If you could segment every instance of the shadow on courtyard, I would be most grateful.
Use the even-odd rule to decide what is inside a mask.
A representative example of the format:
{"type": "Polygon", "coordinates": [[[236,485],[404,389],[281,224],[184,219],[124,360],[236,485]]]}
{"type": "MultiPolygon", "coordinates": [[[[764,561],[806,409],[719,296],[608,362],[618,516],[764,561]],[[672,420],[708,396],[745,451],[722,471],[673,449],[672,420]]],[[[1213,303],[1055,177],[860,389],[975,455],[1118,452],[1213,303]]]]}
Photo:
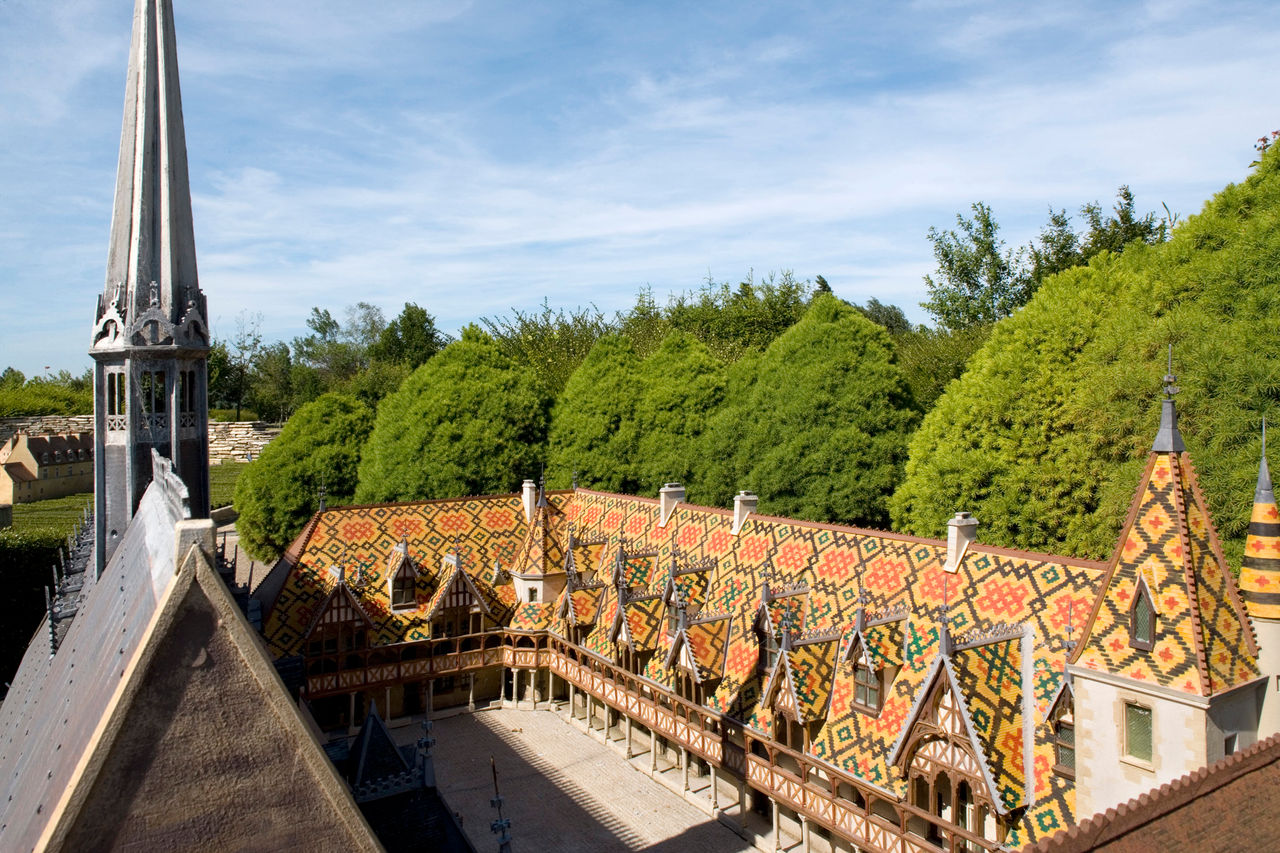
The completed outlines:
{"type": "Polygon", "coordinates": [[[497,811],[490,806],[493,789],[490,755],[497,765],[505,815],[511,821],[512,847],[518,850],[576,851],[627,850],[714,853],[748,850],[751,846],[728,829],[660,785],[631,769],[622,759],[546,712],[523,712],[515,716],[515,724],[495,732],[496,718],[482,720],[479,715],[462,715],[435,723],[437,780],[448,807],[461,816],[463,828],[478,850],[496,849],[498,837],[489,830],[497,811]],[[539,721],[529,720],[534,715],[547,718],[539,721]]]}

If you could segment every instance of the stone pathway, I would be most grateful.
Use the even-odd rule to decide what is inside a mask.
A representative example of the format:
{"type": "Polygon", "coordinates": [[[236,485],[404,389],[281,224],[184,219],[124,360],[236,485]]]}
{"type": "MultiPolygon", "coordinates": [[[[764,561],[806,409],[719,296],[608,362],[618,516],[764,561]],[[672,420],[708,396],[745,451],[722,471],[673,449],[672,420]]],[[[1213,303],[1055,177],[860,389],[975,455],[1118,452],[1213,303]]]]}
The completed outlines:
{"type": "Polygon", "coordinates": [[[693,851],[700,853],[735,853],[752,850],[752,845],[677,794],[652,781],[599,742],[561,720],[553,712],[497,709],[436,720],[434,727],[437,782],[448,806],[463,818],[463,829],[479,852],[497,849],[496,835],[489,831],[496,814],[489,801],[493,794],[490,755],[497,763],[505,816],[511,820],[512,846],[517,851],[604,851],[608,850],[693,851]]]}

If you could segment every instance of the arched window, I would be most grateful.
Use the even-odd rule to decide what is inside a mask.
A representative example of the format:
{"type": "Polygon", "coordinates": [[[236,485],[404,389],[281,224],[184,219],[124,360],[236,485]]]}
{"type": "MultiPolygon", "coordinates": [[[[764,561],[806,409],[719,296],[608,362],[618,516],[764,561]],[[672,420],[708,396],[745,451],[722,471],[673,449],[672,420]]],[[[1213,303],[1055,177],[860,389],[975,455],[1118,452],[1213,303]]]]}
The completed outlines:
{"type": "Polygon", "coordinates": [[[1074,734],[1073,697],[1069,687],[1064,689],[1049,714],[1049,720],[1055,752],[1055,761],[1054,772],[1068,778],[1075,778],[1075,741],[1074,734]]]}
{"type": "Polygon", "coordinates": [[[1156,619],[1156,615],[1151,596],[1145,581],[1140,579],[1137,585],[1130,613],[1130,645],[1135,648],[1149,651],[1153,649],[1156,619]]]}

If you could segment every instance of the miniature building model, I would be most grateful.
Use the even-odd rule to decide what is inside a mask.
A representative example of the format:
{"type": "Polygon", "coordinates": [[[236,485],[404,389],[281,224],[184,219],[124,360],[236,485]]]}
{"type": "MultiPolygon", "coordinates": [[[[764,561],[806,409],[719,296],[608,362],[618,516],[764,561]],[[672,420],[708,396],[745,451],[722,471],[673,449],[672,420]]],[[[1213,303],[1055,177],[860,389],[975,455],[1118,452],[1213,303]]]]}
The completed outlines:
{"type": "Polygon", "coordinates": [[[208,515],[207,357],[210,344],[205,299],[198,281],[173,19],[170,2],[140,2],[136,5],[105,287],[98,303],[89,352],[95,362],[95,515],[101,520],[96,552],[97,568],[100,572],[112,555],[149,482],[152,447],[171,460],[190,491],[193,517],[208,515]]]}
{"type": "MultiPolygon", "coordinates": [[[[677,746],[685,759],[739,783],[741,811],[748,788],[799,821],[872,851],[954,843],[993,850],[1028,844],[1255,742],[1268,685],[1250,618],[1223,555],[1179,431],[1171,386],[1157,437],[1112,559],[1096,562],[984,546],[967,512],[952,520],[947,542],[756,515],[754,496],[740,495],[733,511],[689,505],[674,483],[657,500],[586,490],[546,491],[527,481],[520,494],[321,510],[257,591],[268,613],[263,630],[272,655],[302,669],[299,693],[321,727],[354,730],[374,703],[393,718],[419,709],[500,699],[523,704],[565,701],[677,746]],[[416,608],[399,592],[413,564],[416,608]]],[[[1260,496],[1244,582],[1261,588],[1280,579],[1280,529],[1268,481],[1260,496]]],[[[1276,602],[1250,591],[1254,616],[1265,619],[1276,602]]]]}
{"type": "Polygon", "coordinates": [[[93,487],[93,464],[94,442],[91,434],[32,436],[18,432],[0,447],[0,504],[24,503],[91,491],[93,487]]]}
{"type": "MultiPolygon", "coordinates": [[[[170,0],[137,0],[109,276],[109,298],[100,302],[92,352],[97,360],[97,527],[81,534],[54,580],[45,622],[29,646],[0,709],[0,849],[7,851],[229,849],[379,850],[383,848],[295,706],[219,571],[212,521],[195,518],[204,507],[208,473],[204,452],[204,360],[203,298],[196,287],[170,0]]],[[[384,775],[371,768],[360,779],[379,794],[384,775]]]]}

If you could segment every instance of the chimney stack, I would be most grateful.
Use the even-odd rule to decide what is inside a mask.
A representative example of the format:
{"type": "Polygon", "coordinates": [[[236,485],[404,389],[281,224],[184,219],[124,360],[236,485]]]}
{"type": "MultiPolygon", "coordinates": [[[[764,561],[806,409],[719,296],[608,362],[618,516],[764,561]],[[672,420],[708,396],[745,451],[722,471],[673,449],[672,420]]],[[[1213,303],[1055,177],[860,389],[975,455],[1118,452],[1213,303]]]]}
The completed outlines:
{"type": "Polygon", "coordinates": [[[659,491],[660,505],[660,527],[665,527],[677,504],[685,499],[685,488],[679,483],[671,482],[664,485],[659,491]]]}
{"type": "Polygon", "coordinates": [[[748,516],[756,511],[758,504],[758,498],[754,492],[742,490],[734,498],[734,513],[731,534],[736,535],[740,533],[748,516]]]}
{"type": "Polygon", "coordinates": [[[522,502],[526,521],[531,524],[533,522],[537,500],[537,487],[534,481],[530,479],[524,479],[522,486],[522,502]]]}
{"type": "Polygon", "coordinates": [[[970,547],[976,540],[977,521],[969,512],[956,512],[956,516],[948,521],[947,555],[944,570],[950,573],[956,573],[970,547]]]}

